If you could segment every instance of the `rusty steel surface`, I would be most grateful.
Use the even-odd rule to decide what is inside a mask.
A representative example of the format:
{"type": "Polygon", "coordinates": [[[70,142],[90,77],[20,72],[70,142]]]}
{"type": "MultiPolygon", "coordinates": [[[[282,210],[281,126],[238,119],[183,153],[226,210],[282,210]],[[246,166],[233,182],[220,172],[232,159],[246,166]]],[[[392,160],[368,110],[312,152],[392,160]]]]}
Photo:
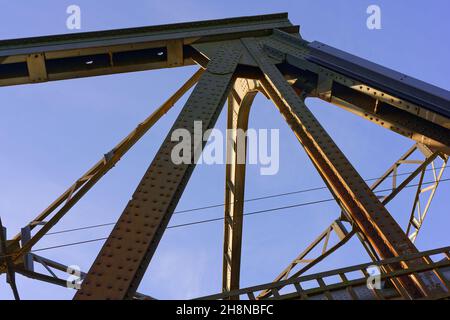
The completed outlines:
{"type": "MultiPolygon", "coordinates": [[[[275,278],[273,282],[278,282],[282,280],[290,279],[299,277],[334,251],[344,244],[356,233],[367,252],[375,263],[380,260],[363,233],[358,232],[358,228],[355,228],[352,218],[342,211],[339,218],[335,221],[296,257],[280,275],[275,278]],[[321,255],[313,258],[306,258],[313,249],[321,245],[325,238],[321,255]],[[328,249],[330,235],[333,230],[337,235],[337,243],[328,249]],[[298,265],[303,263],[305,265],[297,271],[293,273],[293,269],[298,265]],[[342,222],[347,222],[352,230],[348,232],[342,222]]],[[[381,184],[391,178],[392,182],[391,188],[382,190],[390,192],[380,197],[382,204],[385,205],[391,201],[403,190],[420,174],[424,174],[428,167],[438,155],[426,149],[425,147],[418,144],[414,144],[390,167],[386,171],[383,175],[376,180],[369,188],[373,191],[379,191],[381,184]],[[406,178],[401,179],[398,173],[400,165],[418,165],[414,171],[408,173],[406,178]],[[409,159],[417,153],[422,153],[425,158],[422,160],[409,159]]],[[[268,296],[270,292],[268,289],[259,294],[258,299],[264,298],[268,296]]],[[[411,221],[405,232],[413,242],[408,231],[411,225],[411,221]]],[[[435,181],[433,187],[437,185],[441,175],[435,175],[438,181],[435,181]]],[[[422,186],[420,182],[417,186],[419,191],[422,186]]],[[[443,170],[446,166],[442,166],[439,170],[443,170]]],[[[431,171],[436,170],[434,166],[431,171]]],[[[432,192],[437,189],[432,188],[432,192]]],[[[425,209],[429,208],[429,204],[425,209]]]]}
{"type": "MultiPolygon", "coordinates": [[[[82,285],[81,289],[75,294],[75,299],[117,299],[132,298],[141,280],[173,212],[195,166],[194,163],[176,165],[171,158],[172,149],[177,143],[171,140],[172,132],[178,129],[183,128],[194,134],[194,121],[202,121],[203,132],[214,125],[221,110],[232,84],[233,75],[241,54],[240,47],[222,47],[216,54],[209,63],[205,72],[200,79],[151,164],[99,254],[82,285]]],[[[200,145],[195,145],[192,140],[192,150],[201,150],[205,142],[200,136],[200,145]]]]}
{"type": "MultiPolygon", "coordinates": [[[[330,187],[330,191],[334,194],[342,208],[352,217],[380,255],[384,259],[418,252],[417,250],[397,223],[349,162],[293,89],[288,84],[278,69],[267,59],[256,41],[249,39],[244,42],[250,53],[258,63],[266,78],[262,80],[263,86],[282,113],[304,147],[308,155],[330,187]]],[[[420,297],[428,294],[427,289],[423,284],[419,284],[420,280],[413,281],[409,278],[403,278],[403,285],[411,297],[420,297]]],[[[421,264],[420,260],[414,263],[421,264]]]]}

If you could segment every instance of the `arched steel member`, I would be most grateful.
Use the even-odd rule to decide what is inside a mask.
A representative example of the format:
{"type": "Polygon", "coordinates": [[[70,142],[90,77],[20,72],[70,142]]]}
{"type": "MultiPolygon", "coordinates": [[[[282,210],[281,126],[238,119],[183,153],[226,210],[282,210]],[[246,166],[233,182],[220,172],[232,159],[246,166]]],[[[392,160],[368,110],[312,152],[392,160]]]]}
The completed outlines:
{"type": "Polygon", "coordinates": [[[239,288],[242,235],[246,161],[247,137],[246,132],[247,132],[250,109],[256,95],[260,89],[259,81],[254,80],[238,78],[235,82],[228,99],[227,128],[227,141],[225,191],[224,241],[223,264],[223,281],[222,288],[225,293],[239,288]]]}

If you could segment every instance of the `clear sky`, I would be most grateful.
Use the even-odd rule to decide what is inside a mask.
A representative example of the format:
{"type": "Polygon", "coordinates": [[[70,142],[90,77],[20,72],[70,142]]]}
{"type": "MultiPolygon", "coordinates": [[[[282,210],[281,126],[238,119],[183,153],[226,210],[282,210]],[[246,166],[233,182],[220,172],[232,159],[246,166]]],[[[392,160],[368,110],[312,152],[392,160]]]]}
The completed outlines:
{"type": "MultiPolygon", "coordinates": [[[[309,41],[318,40],[446,89],[450,89],[450,42],[450,2],[446,0],[420,1],[349,0],[247,1],[166,1],[44,0],[38,1],[0,0],[0,39],[4,39],[74,32],[66,29],[66,6],[73,4],[81,6],[82,32],[269,13],[288,12],[291,22],[301,25],[301,35],[309,41]],[[381,6],[382,30],[368,30],[366,26],[366,9],[371,3],[381,6]]],[[[0,120],[0,214],[10,237],[32,219],[169,96],[195,71],[195,67],[178,68],[0,88],[1,113],[0,120]]],[[[220,221],[166,231],[139,290],[159,298],[187,298],[220,292],[221,286],[223,225],[220,221]]],[[[319,204],[249,217],[244,220],[244,230],[241,286],[248,286],[270,281],[340,213],[335,203],[319,204]]],[[[181,107],[179,102],[121,161],[60,223],[55,230],[115,221],[122,211],[181,107]]],[[[364,178],[371,178],[380,176],[413,142],[321,101],[310,101],[310,108],[364,178]]],[[[298,142],[273,105],[262,96],[258,96],[251,113],[250,128],[280,128],[280,172],[274,176],[261,176],[256,164],[247,169],[246,198],[297,190],[324,185],[298,142]]],[[[224,202],[224,166],[197,166],[177,209],[181,210],[224,202]]],[[[450,183],[442,183],[431,207],[431,212],[417,240],[418,249],[423,250],[448,245],[448,197],[450,193],[450,183]]],[[[102,241],[40,252],[44,256],[68,264],[75,264],[87,271],[102,245],[102,241]]],[[[23,299],[70,299],[73,291],[18,276],[18,286],[23,299]]],[[[263,201],[250,202],[245,205],[245,212],[329,198],[329,191],[318,191],[263,201]]],[[[358,241],[353,240],[314,271],[369,261],[358,241]]],[[[39,248],[107,236],[111,228],[106,227],[77,232],[46,236],[35,248],[39,248]]],[[[411,188],[388,207],[404,228],[411,208],[413,195],[411,188]]],[[[222,207],[173,217],[170,225],[223,216],[222,207]]],[[[0,278],[0,299],[10,299],[11,295],[3,274],[0,278]]],[[[225,129],[225,115],[224,111],[216,125],[225,129]]]]}

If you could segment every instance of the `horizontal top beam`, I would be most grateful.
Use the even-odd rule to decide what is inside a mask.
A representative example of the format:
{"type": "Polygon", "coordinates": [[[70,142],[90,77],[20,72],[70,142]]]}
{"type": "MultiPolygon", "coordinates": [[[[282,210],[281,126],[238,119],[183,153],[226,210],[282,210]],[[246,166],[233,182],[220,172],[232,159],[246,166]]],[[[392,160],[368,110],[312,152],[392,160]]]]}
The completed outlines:
{"type": "Polygon", "coordinates": [[[26,55],[35,53],[73,49],[81,49],[90,47],[113,46],[134,43],[134,44],[152,41],[164,41],[176,39],[197,38],[201,38],[200,42],[206,42],[210,40],[216,41],[217,36],[229,35],[228,39],[245,36],[245,33],[253,34],[258,30],[262,35],[265,31],[277,28],[284,28],[293,27],[288,18],[287,13],[272,14],[232,18],[181,23],[101,31],[55,35],[5,40],[0,40],[0,57],[4,57],[14,55],[26,55]]]}
{"type": "Polygon", "coordinates": [[[450,91],[438,87],[369,61],[316,41],[309,43],[308,46],[310,55],[307,59],[329,69],[354,79],[361,81],[366,84],[389,93],[400,98],[405,99],[448,118],[450,118],[450,91]]]}
{"type": "Polygon", "coordinates": [[[47,36],[6,40],[0,40],[0,86],[5,86],[111,74],[182,66],[194,64],[192,55],[194,51],[190,45],[195,44],[237,39],[245,37],[255,37],[268,36],[276,29],[282,30],[289,33],[299,34],[299,27],[291,24],[286,13],[273,14],[193,22],[102,31],[47,36]]]}

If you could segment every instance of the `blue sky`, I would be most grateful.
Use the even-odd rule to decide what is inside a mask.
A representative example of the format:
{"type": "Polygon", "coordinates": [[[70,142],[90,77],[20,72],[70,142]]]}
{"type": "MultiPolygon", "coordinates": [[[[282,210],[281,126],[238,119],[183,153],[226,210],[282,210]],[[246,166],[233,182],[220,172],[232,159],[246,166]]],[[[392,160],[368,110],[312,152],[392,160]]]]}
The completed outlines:
{"type": "MultiPolygon", "coordinates": [[[[141,26],[279,12],[288,12],[291,22],[301,25],[301,36],[310,41],[317,40],[402,72],[446,89],[450,89],[450,45],[448,41],[450,26],[450,4],[447,0],[421,1],[340,0],[258,1],[98,1],[77,0],[1,1],[0,22],[0,39],[24,37],[72,32],[65,27],[67,5],[74,4],[81,6],[83,32],[88,31],[141,26]],[[366,29],[366,8],[371,4],[380,5],[382,15],[382,30],[366,29]]],[[[0,88],[0,98],[2,111],[0,119],[0,214],[10,237],[43,209],[168,97],[195,71],[194,67],[181,68],[0,88]]],[[[191,227],[167,230],[139,289],[158,298],[187,298],[219,292],[221,284],[223,226],[220,221],[191,227]]],[[[270,281],[339,214],[337,205],[329,203],[292,209],[245,218],[241,286],[247,286],[270,281]]],[[[55,230],[115,221],[122,211],[181,107],[179,102],[60,223],[55,230]]],[[[321,101],[310,100],[309,106],[364,179],[380,176],[413,142],[321,101]]],[[[260,176],[258,166],[248,166],[246,182],[246,198],[321,186],[322,182],[292,133],[271,103],[259,95],[251,112],[250,128],[280,128],[280,172],[274,176],[260,176]]],[[[177,209],[186,209],[223,202],[224,166],[204,166],[197,167],[177,209]]],[[[450,221],[447,200],[450,190],[450,183],[443,183],[437,193],[429,217],[418,238],[417,247],[422,250],[448,245],[447,227],[450,221]]],[[[103,242],[93,243],[40,252],[44,256],[68,264],[77,264],[87,271],[103,242]]],[[[73,291],[18,276],[18,286],[23,299],[71,299],[73,291]]],[[[357,240],[353,240],[314,271],[369,261],[357,240]]],[[[319,191],[246,204],[245,212],[328,198],[328,191],[319,191]]],[[[108,236],[110,227],[46,236],[35,248],[108,236]]],[[[411,207],[413,194],[410,189],[388,207],[404,228],[411,207]]],[[[223,216],[222,208],[216,208],[189,214],[173,216],[172,224],[223,216]]],[[[0,275],[0,299],[10,299],[11,295],[4,278],[0,275]]],[[[217,124],[217,128],[226,128],[224,111],[217,124]]]]}

